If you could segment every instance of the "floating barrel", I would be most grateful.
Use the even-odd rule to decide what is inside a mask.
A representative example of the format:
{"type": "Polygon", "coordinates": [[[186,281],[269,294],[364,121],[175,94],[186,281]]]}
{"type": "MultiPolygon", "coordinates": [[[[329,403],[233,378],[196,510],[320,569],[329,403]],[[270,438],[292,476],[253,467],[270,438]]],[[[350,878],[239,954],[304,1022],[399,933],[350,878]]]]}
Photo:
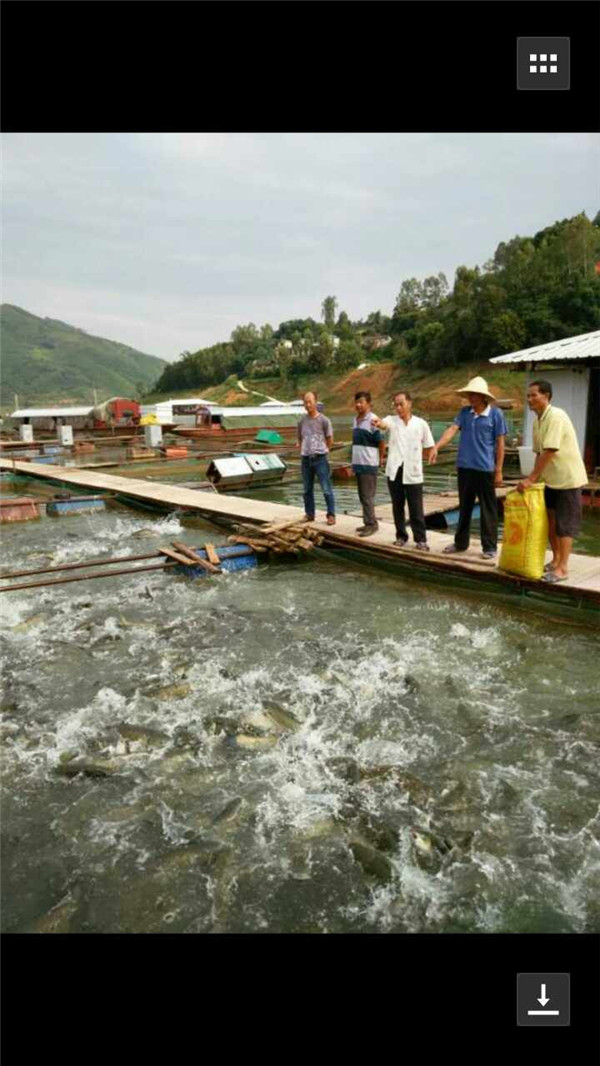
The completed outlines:
{"type": "MultiPolygon", "coordinates": [[[[227,545],[214,548],[220,561],[222,571],[230,572],[257,568],[257,555],[249,545],[227,545]]],[[[210,571],[206,570],[199,566],[181,564],[173,567],[173,572],[181,574],[186,577],[193,578],[210,576],[210,571]]],[[[192,549],[203,559],[208,560],[206,551],[200,548],[192,549]]]]}
{"type": "Polygon", "coordinates": [[[73,514],[84,513],[88,513],[94,511],[102,511],[106,509],[106,505],[104,497],[96,495],[94,496],[80,496],[65,498],[56,498],[48,502],[46,508],[46,512],[48,516],[56,517],[73,514]]]}
{"type": "Polygon", "coordinates": [[[0,498],[0,522],[11,522],[28,521],[39,518],[40,514],[38,501],[31,497],[15,497],[0,498]]]}

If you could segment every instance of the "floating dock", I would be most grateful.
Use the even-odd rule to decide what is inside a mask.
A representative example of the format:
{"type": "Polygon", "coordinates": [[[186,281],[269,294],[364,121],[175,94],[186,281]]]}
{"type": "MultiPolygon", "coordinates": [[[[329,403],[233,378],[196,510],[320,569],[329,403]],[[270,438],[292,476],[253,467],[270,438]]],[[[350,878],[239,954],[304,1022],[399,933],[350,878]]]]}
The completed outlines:
{"type": "MultiPolygon", "coordinates": [[[[335,526],[326,526],[324,513],[318,513],[314,524],[324,536],[324,546],[357,561],[384,566],[388,570],[401,570],[424,579],[433,578],[455,585],[513,595],[518,594],[528,607],[547,606],[551,611],[600,623],[600,557],[576,554],[571,555],[569,579],[556,585],[525,579],[498,569],[496,561],[482,559],[478,542],[459,555],[444,556],[443,548],[451,542],[450,535],[433,530],[428,533],[429,553],[394,547],[395,531],[393,522],[381,518],[378,532],[368,538],[360,538],[356,532],[357,518],[351,515],[339,515],[335,526]]],[[[50,467],[32,462],[0,459],[0,469],[68,487],[122,494],[144,501],[194,513],[224,526],[237,522],[270,523],[299,520],[304,516],[302,508],[237,496],[233,497],[170,485],[79,469],[50,467]]],[[[384,507],[377,507],[381,516],[384,507]]]]}

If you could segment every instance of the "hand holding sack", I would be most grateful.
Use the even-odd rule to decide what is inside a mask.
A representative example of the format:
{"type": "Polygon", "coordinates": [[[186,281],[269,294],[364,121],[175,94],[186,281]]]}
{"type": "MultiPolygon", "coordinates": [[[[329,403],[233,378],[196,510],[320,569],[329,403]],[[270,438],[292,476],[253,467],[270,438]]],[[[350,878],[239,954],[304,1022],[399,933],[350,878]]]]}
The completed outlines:
{"type": "Polygon", "coordinates": [[[501,569],[537,581],[543,576],[546,548],[548,537],[548,521],[545,503],[543,483],[535,483],[521,492],[515,491],[508,493],[504,501],[504,531],[499,565],[501,569]]]}

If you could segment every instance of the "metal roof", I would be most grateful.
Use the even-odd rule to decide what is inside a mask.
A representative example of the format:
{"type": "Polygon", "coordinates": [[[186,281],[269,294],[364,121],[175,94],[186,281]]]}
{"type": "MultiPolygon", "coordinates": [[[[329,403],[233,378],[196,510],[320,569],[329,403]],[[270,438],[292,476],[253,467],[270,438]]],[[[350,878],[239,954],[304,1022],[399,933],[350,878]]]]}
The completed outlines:
{"type": "Polygon", "coordinates": [[[211,408],[211,415],[219,417],[242,418],[250,416],[259,416],[262,418],[280,415],[291,415],[304,414],[304,410],[295,405],[283,404],[279,406],[271,406],[267,408],[263,406],[251,406],[227,407],[217,405],[211,408]]]}
{"type": "Polygon", "coordinates": [[[600,330],[567,338],[489,359],[492,364],[505,364],[554,361],[565,362],[575,360],[591,358],[600,358],[600,330]]]}
{"type": "Polygon", "coordinates": [[[93,409],[91,405],[84,407],[64,407],[42,408],[20,409],[13,412],[10,417],[15,418],[48,417],[84,417],[90,415],[93,409]]]}

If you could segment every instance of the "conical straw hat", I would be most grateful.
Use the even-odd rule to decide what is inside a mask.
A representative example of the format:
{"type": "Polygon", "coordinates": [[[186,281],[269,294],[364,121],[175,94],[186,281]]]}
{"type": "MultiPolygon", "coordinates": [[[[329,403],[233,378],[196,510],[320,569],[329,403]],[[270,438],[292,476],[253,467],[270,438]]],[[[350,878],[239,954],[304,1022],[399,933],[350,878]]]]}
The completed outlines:
{"type": "Polygon", "coordinates": [[[488,389],[487,383],[484,378],[480,376],[476,376],[469,381],[465,387],[458,390],[456,390],[459,394],[476,393],[484,395],[493,401],[495,399],[488,389]]]}

